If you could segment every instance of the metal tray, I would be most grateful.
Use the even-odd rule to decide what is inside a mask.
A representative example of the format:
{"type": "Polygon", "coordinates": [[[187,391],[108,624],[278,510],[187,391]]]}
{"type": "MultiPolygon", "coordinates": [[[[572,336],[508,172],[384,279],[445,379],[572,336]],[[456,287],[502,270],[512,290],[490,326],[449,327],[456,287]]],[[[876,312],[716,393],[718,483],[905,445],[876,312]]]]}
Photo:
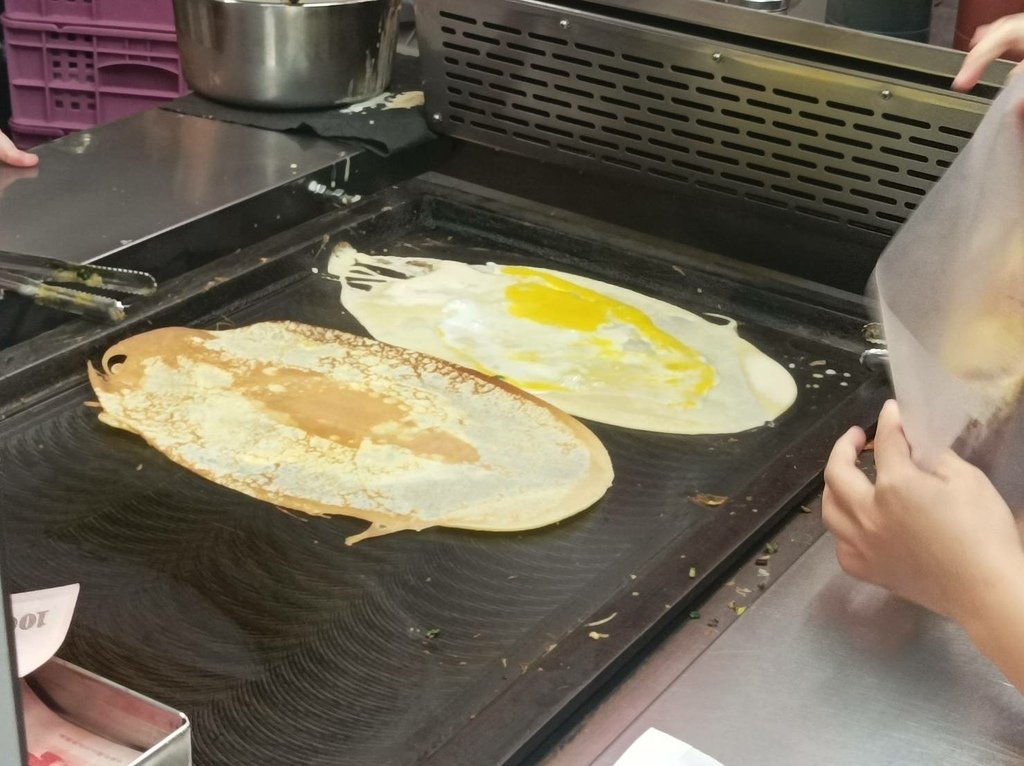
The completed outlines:
{"type": "Polygon", "coordinates": [[[34,681],[72,722],[117,742],[127,743],[145,750],[139,757],[132,761],[131,766],[191,766],[190,724],[186,716],[160,703],[54,657],[31,675],[34,681]]]}
{"type": "Polygon", "coordinates": [[[0,356],[0,504],[8,569],[16,588],[28,590],[74,581],[82,583],[78,617],[63,651],[67,659],[182,710],[192,719],[195,763],[352,764],[494,764],[518,761],[660,630],[685,614],[694,597],[777,524],[816,485],[831,442],[851,423],[870,424],[885,393],[884,381],[858,367],[860,319],[856,303],[720,259],[522,201],[444,183],[413,182],[348,211],[330,215],[173,280],[127,327],[97,330],[73,323],[0,356]],[[524,534],[486,534],[440,529],[403,533],[346,547],[343,539],[364,525],[351,519],[306,519],[214,485],[174,465],[133,436],[98,424],[83,373],[85,362],[118,338],[156,325],[191,323],[212,328],[282,318],[362,332],[340,306],[338,284],[312,272],[341,238],[369,251],[538,264],[610,280],[694,310],[725,313],[739,320],[741,333],[792,370],[801,389],[797,404],[771,427],[731,436],[665,436],[591,424],[613,457],[616,485],[593,509],[559,525],[524,534]],[[726,504],[708,509],[690,499],[699,492],[726,495],[726,504]],[[610,617],[595,641],[587,624],[610,617]],[[818,359],[841,374],[819,379],[818,359]]]}

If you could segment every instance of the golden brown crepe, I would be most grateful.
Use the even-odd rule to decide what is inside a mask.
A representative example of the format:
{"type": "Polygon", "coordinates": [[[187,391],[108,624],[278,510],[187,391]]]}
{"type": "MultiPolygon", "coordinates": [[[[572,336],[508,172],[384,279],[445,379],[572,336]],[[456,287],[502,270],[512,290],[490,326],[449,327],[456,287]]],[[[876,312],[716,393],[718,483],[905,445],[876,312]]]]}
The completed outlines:
{"type": "Polygon", "coordinates": [[[518,389],[445,361],[342,332],[287,322],[269,322],[221,332],[169,327],[134,336],[107,350],[99,372],[90,365],[89,377],[103,410],[103,422],[138,434],[172,460],[217,483],[270,503],[316,515],[348,515],[372,522],[369,529],[346,542],[407,529],[417,530],[438,526],[490,531],[526,530],[555,523],[588,508],[602,496],[613,481],[610,458],[598,439],[578,421],[518,389]]]}

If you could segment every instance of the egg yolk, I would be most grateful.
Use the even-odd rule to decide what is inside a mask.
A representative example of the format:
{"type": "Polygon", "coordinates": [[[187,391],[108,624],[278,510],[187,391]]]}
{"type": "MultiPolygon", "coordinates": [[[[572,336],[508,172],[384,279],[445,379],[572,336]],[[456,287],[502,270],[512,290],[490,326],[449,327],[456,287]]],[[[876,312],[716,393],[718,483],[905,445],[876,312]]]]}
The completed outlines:
{"type": "MultiPolygon", "coordinates": [[[[528,267],[502,267],[502,273],[520,279],[506,288],[505,295],[509,312],[512,316],[550,326],[591,334],[604,326],[617,323],[631,327],[657,352],[659,365],[670,372],[687,376],[691,395],[699,399],[712,388],[716,381],[715,371],[696,351],[660,328],[641,310],[569,281],[528,267]]],[[[623,351],[604,338],[594,338],[593,342],[602,357],[615,360],[623,357],[623,351]]],[[[688,399],[684,406],[693,406],[694,400],[688,399]]]]}

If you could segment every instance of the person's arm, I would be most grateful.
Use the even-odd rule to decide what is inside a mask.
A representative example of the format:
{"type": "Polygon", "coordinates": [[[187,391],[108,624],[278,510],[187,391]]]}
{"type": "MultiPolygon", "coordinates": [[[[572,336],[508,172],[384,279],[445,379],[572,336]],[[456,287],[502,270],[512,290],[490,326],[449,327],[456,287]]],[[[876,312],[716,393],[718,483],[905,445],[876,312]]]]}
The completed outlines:
{"type": "Polygon", "coordinates": [[[0,132],[0,163],[18,167],[35,167],[38,163],[38,157],[34,154],[20,150],[14,144],[6,135],[0,132]]]}
{"type": "MultiPolygon", "coordinates": [[[[1024,55],[1024,14],[1015,14],[1001,18],[990,24],[978,27],[971,40],[970,48],[952,85],[954,89],[966,92],[973,88],[979,81],[986,67],[999,58],[1009,58],[1019,61],[1024,55]]],[[[1024,63],[1014,69],[1012,74],[1016,74],[1024,69],[1024,63]]]]}
{"type": "Polygon", "coordinates": [[[873,484],[856,464],[867,440],[862,429],[852,429],[837,442],[827,465],[823,520],[836,537],[837,558],[843,569],[856,578],[880,585],[900,596],[950,618],[962,625],[980,651],[996,664],[1017,689],[1024,693],[1024,547],[1010,509],[981,471],[949,451],[931,474],[914,465],[895,402],[888,402],[880,416],[874,444],[877,478],[873,484]]]}
{"type": "Polygon", "coordinates": [[[996,665],[1019,691],[1024,693],[1024,572],[1017,569],[1005,573],[999,584],[981,595],[970,614],[958,620],[965,629],[975,646],[996,665]]]}

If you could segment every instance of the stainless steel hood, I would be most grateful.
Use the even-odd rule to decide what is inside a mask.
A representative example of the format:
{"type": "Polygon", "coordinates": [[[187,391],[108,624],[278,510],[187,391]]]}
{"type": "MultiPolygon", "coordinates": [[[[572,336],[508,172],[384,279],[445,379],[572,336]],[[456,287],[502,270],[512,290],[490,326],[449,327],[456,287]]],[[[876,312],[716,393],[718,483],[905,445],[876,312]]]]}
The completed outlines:
{"type": "MultiPolygon", "coordinates": [[[[790,0],[788,7],[783,13],[764,13],[719,0],[674,0],[670,4],[659,0],[600,0],[600,3],[561,2],[565,7],[592,8],[602,6],[624,12],[650,16],[705,28],[707,37],[729,34],[746,36],[769,42],[834,56],[866,60],[922,74],[951,80],[963,58],[963,52],[895,39],[825,24],[825,0],[790,0]]],[[[1000,87],[1012,67],[1007,62],[996,62],[981,81],[991,87],[1000,87]]]]}

